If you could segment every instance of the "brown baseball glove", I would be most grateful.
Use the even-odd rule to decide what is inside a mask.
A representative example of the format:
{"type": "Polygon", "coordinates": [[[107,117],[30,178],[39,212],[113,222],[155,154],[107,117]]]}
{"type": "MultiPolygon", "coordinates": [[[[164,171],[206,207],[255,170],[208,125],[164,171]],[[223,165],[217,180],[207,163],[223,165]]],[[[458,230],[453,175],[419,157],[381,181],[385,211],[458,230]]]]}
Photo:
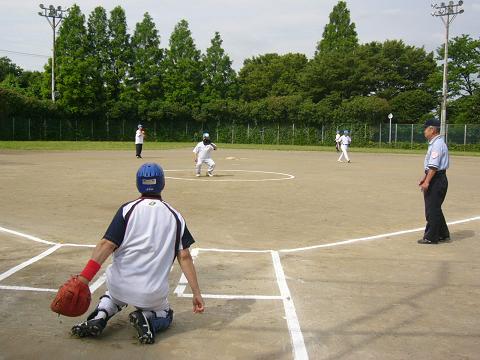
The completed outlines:
{"type": "Polygon", "coordinates": [[[76,317],[84,314],[88,310],[91,300],[91,293],[88,285],[79,280],[78,276],[72,276],[65,284],[60,287],[58,292],[50,307],[53,312],[70,317],[76,317]]]}

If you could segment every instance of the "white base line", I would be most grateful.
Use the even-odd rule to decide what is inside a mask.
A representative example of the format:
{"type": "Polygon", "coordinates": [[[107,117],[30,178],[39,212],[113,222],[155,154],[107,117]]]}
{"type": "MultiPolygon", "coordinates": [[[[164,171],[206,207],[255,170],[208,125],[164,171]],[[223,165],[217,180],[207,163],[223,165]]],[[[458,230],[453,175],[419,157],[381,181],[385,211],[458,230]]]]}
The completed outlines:
{"type": "Polygon", "coordinates": [[[0,275],[0,281],[4,280],[5,279],[20,270],[49,255],[58,249],[63,246],[60,244],[56,244],[56,245],[50,248],[38,255],[16,266],[1,274],[0,275]]]}
{"type": "Polygon", "coordinates": [[[26,238],[27,239],[37,242],[46,244],[50,245],[54,245],[57,243],[55,243],[41,239],[37,237],[26,234],[12,230],[1,227],[0,226],[0,231],[8,233],[14,235],[26,238]]]}
{"type": "Polygon", "coordinates": [[[106,280],[106,273],[104,272],[94,283],[90,285],[90,292],[93,294],[106,280]]]}
{"type": "MultiPolygon", "coordinates": [[[[218,299],[241,300],[283,300],[282,296],[257,295],[238,295],[216,294],[202,294],[202,298],[213,299],[218,299]]],[[[194,296],[191,294],[186,293],[188,294],[183,293],[183,294],[178,295],[178,297],[187,298],[191,298],[194,296]]]]}
{"type": "Polygon", "coordinates": [[[285,276],[278,252],[273,250],[271,253],[277,281],[280,291],[284,306],[288,329],[290,334],[293,351],[294,359],[299,360],[305,360],[309,358],[304,341],[299,322],[291,294],[287,284],[285,276]]]}
{"type": "Polygon", "coordinates": [[[53,292],[55,293],[59,290],[55,289],[41,288],[28,287],[20,286],[16,286],[0,285],[0,290],[5,290],[24,291],[29,291],[48,292],[53,292]]]}
{"type": "MultiPolygon", "coordinates": [[[[422,227],[408,230],[400,231],[389,233],[381,234],[373,236],[359,238],[330,243],[299,248],[289,249],[282,249],[278,252],[286,253],[302,251],[315,249],[322,248],[339,246],[358,242],[374,240],[382,238],[395,236],[422,231],[426,228],[422,227]]],[[[480,220],[480,216],[470,218],[456,221],[448,222],[447,225],[455,225],[464,223],[474,221],[480,220]]]]}

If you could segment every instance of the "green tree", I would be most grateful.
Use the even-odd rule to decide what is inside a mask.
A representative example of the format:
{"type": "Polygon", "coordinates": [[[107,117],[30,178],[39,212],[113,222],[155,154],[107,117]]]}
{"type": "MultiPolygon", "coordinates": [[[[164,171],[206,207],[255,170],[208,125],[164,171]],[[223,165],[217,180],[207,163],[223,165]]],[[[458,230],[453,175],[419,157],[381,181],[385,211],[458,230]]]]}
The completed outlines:
{"type": "Polygon", "coordinates": [[[130,36],[127,32],[126,16],[124,10],[119,5],[110,12],[110,17],[108,21],[109,46],[109,57],[108,68],[106,71],[107,94],[109,101],[118,101],[127,81],[129,67],[132,61],[132,53],[130,45],[130,36]]]}
{"type": "Polygon", "coordinates": [[[176,103],[190,107],[198,103],[201,91],[202,75],[200,59],[201,52],[196,47],[189,28],[187,20],[181,20],[175,27],[170,37],[169,44],[169,48],[166,52],[164,75],[164,82],[165,96],[166,100],[171,103],[176,103]]]}
{"type": "MultiPolygon", "coordinates": [[[[462,36],[456,37],[449,41],[449,46],[448,55],[449,59],[448,68],[449,92],[451,96],[468,95],[473,95],[474,91],[480,87],[479,81],[480,73],[480,39],[476,40],[467,35],[463,34],[462,36]]],[[[437,60],[442,62],[441,69],[443,69],[444,47],[440,47],[437,51],[437,60]]],[[[441,81],[441,71],[438,71],[437,84],[441,81]]]]}
{"type": "Polygon", "coordinates": [[[77,5],[73,5],[70,9],[68,16],[63,21],[59,31],[59,35],[56,44],[57,53],[56,62],[58,66],[56,73],[56,80],[57,88],[60,93],[59,104],[64,106],[73,113],[85,115],[91,113],[92,109],[91,106],[96,99],[96,95],[90,81],[94,74],[91,62],[88,57],[87,46],[87,31],[85,25],[85,17],[77,5]]]}
{"type": "Polygon", "coordinates": [[[87,40],[88,58],[92,71],[91,84],[96,96],[96,100],[92,105],[93,111],[100,115],[105,113],[106,109],[107,92],[106,91],[106,74],[108,70],[109,58],[109,46],[108,23],[106,10],[102,7],[96,7],[89,16],[87,24],[87,40]]]}
{"type": "Polygon", "coordinates": [[[437,99],[434,95],[424,90],[419,89],[415,90],[404,91],[396,96],[390,101],[391,109],[398,123],[414,123],[418,122],[427,114],[431,113],[437,104],[437,99]]]}
{"type": "Polygon", "coordinates": [[[7,57],[0,57],[0,82],[1,82],[10,74],[16,77],[17,76],[22,72],[22,69],[15,64],[7,57]]]}
{"type": "Polygon", "coordinates": [[[152,18],[148,13],[145,13],[142,22],[136,24],[135,31],[131,41],[133,53],[133,62],[130,73],[130,82],[132,90],[138,100],[139,111],[143,118],[148,121],[151,117],[149,113],[158,111],[158,105],[154,102],[162,98],[162,84],[161,63],[163,55],[163,51],[160,47],[160,38],[152,18]]]}
{"type": "Polygon", "coordinates": [[[355,27],[355,23],[351,22],[350,16],[350,12],[345,1],[339,1],[334,7],[329,17],[329,23],[325,26],[322,40],[317,44],[316,55],[317,55],[332,51],[337,52],[349,52],[355,49],[358,45],[358,38],[355,27]]]}
{"type": "Polygon", "coordinates": [[[232,62],[222,47],[223,42],[219,33],[216,31],[214,37],[211,41],[211,46],[207,48],[206,53],[202,56],[203,82],[203,96],[207,101],[210,99],[219,99],[234,98],[238,95],[236,74],[232,67],[232,62]]]}
{"type": "Polygon", "coordinates": [[[270,96],[288,96],[298,94],[301,90],[299,75],[305,68],[308,62],[304,54],[300,54],[290,53],[282,56],[275,53],[262,55],[245,60],[242,68],[239,73],[239,80],[241,97],[247,101],[258,100],[270,96]]]}

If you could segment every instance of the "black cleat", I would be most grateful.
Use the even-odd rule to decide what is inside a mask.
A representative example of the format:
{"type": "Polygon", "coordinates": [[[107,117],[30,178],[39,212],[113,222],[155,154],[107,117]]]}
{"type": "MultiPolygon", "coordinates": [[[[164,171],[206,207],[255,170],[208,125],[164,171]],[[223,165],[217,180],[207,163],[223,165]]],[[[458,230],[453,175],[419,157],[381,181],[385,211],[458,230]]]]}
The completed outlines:
{"type": "Polygon", "coordinates": [[[141,310],[137,310],[129,314],[129,319],[132,326],[134,326],[137,331],[137,336],[139,341],[143,344],[153,344],[155,340],[153,332],[150,323],[146,317],[141,310]]]}
{"type": "Polygon", "coordinates": [[[98,319],[94,320],[88,320],[82,323],[73,326],[71,330],[72,335],[80,337],[96,337],[100,335],[106,326],[107,322],[105,319],[98,319]]]}
{"type": "Polygon", "coordinates": [[[425,238],[418,240],[417,243],[422,244],[438,244],[438,242],[434,242],[429,240],[425,238]]]}

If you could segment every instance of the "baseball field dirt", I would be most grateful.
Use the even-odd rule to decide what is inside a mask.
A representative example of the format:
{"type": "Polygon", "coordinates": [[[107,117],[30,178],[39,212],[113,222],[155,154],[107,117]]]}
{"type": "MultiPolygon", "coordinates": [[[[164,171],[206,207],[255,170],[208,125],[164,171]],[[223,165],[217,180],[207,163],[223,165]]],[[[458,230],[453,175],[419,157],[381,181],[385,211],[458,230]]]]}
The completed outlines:
{"type": "MultiPolygon", "coordinates": [[[[319,152],[219,149],[212,156],[217,164],[214,177],[195,177],[192,148],[151,151],[146,143],[143,159],[136,159],[133,151],[26,151],[0,150],[0,359],[340,359],[478,359],[480,352],[480,207],[480,157],[452,157],[448,172],[449,188],[443,208],[451,233],[451,242],[434,245],[418,245],[425,224],[423,200],[417,184],[422,173],[423,155],[351,153],[352,164],[338,163],[336,152],[319,152]],[[101,238],[120,205],[136,198],[135,172],[143,162],[156,162],[164,168],[167,178],[162,198],[183,214],[196,241],[192,249],[206,306],[205,314],[193,315],[188,286],[184,289],[178,264],[174,266],[170,278],[170,302],[175,312],[173,327],[158,336],[154,345],[139,345],[134,328],[128,323],[129,306],[112,319],[99,338],[76,339],[70,335],[70,326],[85,319],[60,317],[50,311],[49,305],[60,285],[84,267],[96,242],[101,238]]],[[[106,264],[96,278],[91,311],[106,288],[102,279],[106,264]]]]}

